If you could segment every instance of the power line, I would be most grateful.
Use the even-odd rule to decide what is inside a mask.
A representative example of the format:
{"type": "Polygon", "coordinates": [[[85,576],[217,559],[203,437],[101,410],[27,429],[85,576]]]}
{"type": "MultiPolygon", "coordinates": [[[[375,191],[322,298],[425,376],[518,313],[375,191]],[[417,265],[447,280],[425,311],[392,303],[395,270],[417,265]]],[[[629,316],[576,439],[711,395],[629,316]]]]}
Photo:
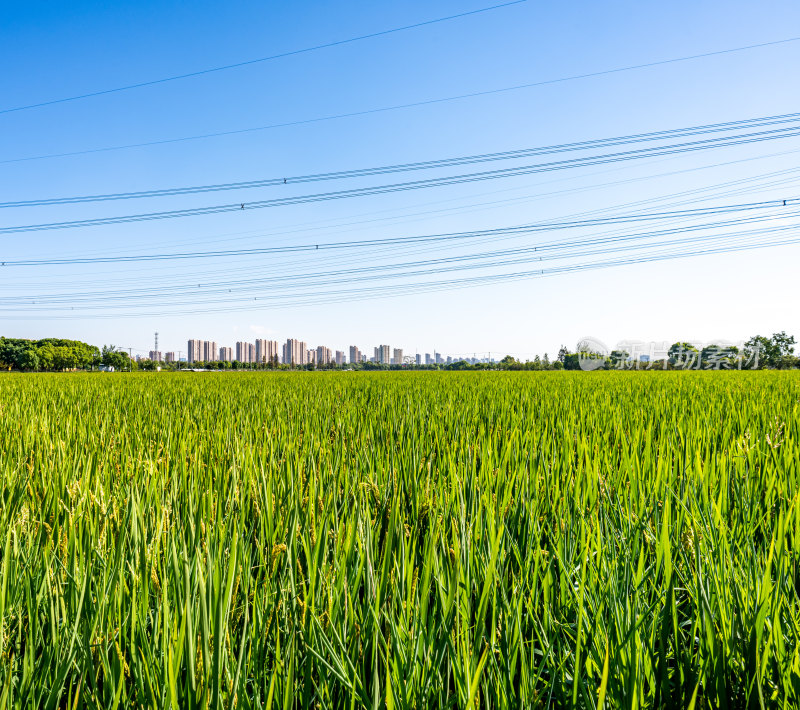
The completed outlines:
{"type": "Polygon", "coordinates": [[[112,201],[184,195],[308,183],[391,174],[507,160],[516,160],[535,156],[577,151],[708,134],[794,123],[800,122],[800,112],[781,115],[762,117],[621,136],[587,140],[569,143],[466,156],[330,172],[207,185],[156,189],[151,190],[0,202],[0,208],[13,208],[112,201]]]}
{"type": "Polygon", "coordinates": [[[641,158],[675,154],[715,148],[734,146],[800,135],[800,127],[791,127],[708,139],[704,140],[559,161],[457,175],[323,193],[265,200],[138,214],[7,227],[0,228],[0,234],[22,233],[117,224],[224,213],[229,212],[302,204],[453,185],[488,180],[520,176],[557,170],[618,162],[641,158]]]}
{"type": "Polygon", "coordinates": [[[257,132],[388,112],[486,96],[624,72],[750,50],[800,41],[800,37],[793,37],[784,39],[674,58],[551,79],[485,90],[364,110],[354,111],[246,128],[200,134],[89,149],[0,160],[0,164],[51,159],[139,148],[257,132]]]}
{"type": "MultiPolygon", "coordinates": [[[[789,227],[784,227],[776,229],[758,230],[754,232],[737,235],[723,235],[720,237],[709,237],[711,238],[701,237],[700,239],[692,238],[689,240],[680,240],[684,242],[705,241],[709,239],[715,240],[732,238],[748,238],[752,234],[758,233],[767,234],[771,232],[785,231],[796,228],[796,225],[789,227]]],[[[302,296],[312,298],[318,298],[323,297],[327,300],[331,296],[331,292],[313,292],[313,294],[299,294],[302,296]]],[[[413,289],[432,286],[436,286],[436,283],[423,282],[418,284],[405,285],[404,288],[413,289]]],[[[370,293],[383,291],[383,287],[357,288],[358,293],[370,293]]],[[[279,296],[258,297],[256,301],[261,300],[262,306],[264,302],[272,300],[282,300],[284,296],[279,296]]],[[[583,252],[584,255],[592,253],[609,253],[615,251],[622,251],[626,248],[619,248],[594,252],[583,252]]],[[[791,240],[778,241],[766,244],[766,245],[778,245],[794,243],[798,240],[791,240]]],[[[433,273],[439,273],[446,271],[458,270],[459,269],[447,268],[434,271],[423,272],[424,276],[433,273]]],[[[344,282],[350,284],[354,281],[350,279],[341,279],[324,282],[327,284],[344,282]]],[[[526,261],[536,261],[535,257],[534,259],[527,259],[508,261],[502,263],[523,263],[526,261]]],[[[413,274],[390,275],[390,278],[403,278],[413,274]]],[[[238,296],[231,300],[240,303],[242,302],[242,298],[238,296]]],[[[207,303],[210,301],[194,301],[193,305],[198,305],[202,303],[207,303]]],[[[281,294],[285,293],[287,287],[281,287],[281,294]]],[[[467,267],[470,268],[486,268],[480,264],[475,267],[467,267]]],[[[211,303],[219,303],[218,299],[209,302],[211,303]]],[[[672,242],[667,245],[670,246],[680,242],[672,242]]],[[[644,248],[658,245],[643,245],[644,248]]],[[[356,293],[351,288],[347,293],[356,293]]],[[[756,244],[752,246],[764,246],[765,244],[756,244]]],[[[355,281],[364,281],[363,277],[355,281]]],[[[41,310],[41,308],[36,309],[27,309],[30,310],[41,310]]],[[[499,276],[504,279],[504,274],[499,276]]],[[[73,306],[68,310],[74,310],[73,306]]],[[[576,256],[575,253],[569,256],[576,256]]],[[[241,309],[231,309],[235,311],[241,309]]],[[[102,308],[101,305],[96,308],[102,308]]],[[[216,310],[224,310],[222,309],[213,309],[216,310]]],[[[643,248],[638,246],[635,248],[643,248]]]]}
{"type": "MultiPolygon", "coordinates": [[[[621,185],[668,176],[680,175],[712,168],[735,165],[771,157],[791,155],[800,152],[796,149],[681,169],[620,180],[532,195],[476,203],[472,202],[466,207],[453,207],[436,210],[429,210],[391,217],[386,217],[329,224],[323,219],[321,227],[319,220],[300,224],[297,228],[265,232],[260,230],[223,234],[211,239],[190,238],[184,243],[193,244],[216,240],[221,237],[230,237],[221,241],[233,241],[323,231],[333,234],[350,232],[349,227],[387,221],[419,221],[411,218],[432,214],[438,214],[455,211],[461,213],[495,209],[504,204],[537,200],[566,193],[576,194],[589,190],[617,185],[621,185]]],[[[719,191],[720,188],[762,181],[766,178],[788,175],[794,176],[800,172],[800,168],[792,168],[784,170],[773,171],[731,181],[722,182],[703,188],[695,188],[654,198],[619,204],[615,206],[580,212],[565,215],[562,219],[583,217],[588,215],[608,213],[624,208],[637,207],[653,203],[661,203],[671,198],[682,196],[695,196],[701,193],[709,193],[709,198],[721,198],[750,192],[760,186],[739,187],[729,190],[719,191]]],[[[782,186],[796,182],[798,177],[787,177],[764,183],[761,188],[782,186]]],[[[662,208],[675,207],[692,202],[694,198],[665,204],[662,208]]],[[[424,203],[424,205],[461,201],[463,197],[424,203]]],[[[544,184],[574,180],[577,176],[551,180],[544,184]]],[[[509,187],[477,195],[482,196],[509,191],[509,187]]],[[[385,213],[386,209],[375,212],[362,213],[356,216],[371,216],[385,213]]],[[[598,174],[623,169],[613,168],[593,173],[598,174]]],[[[104,249],[102,253],[107,256],[117,251],[104,249]]],[[[130,253],[129,247],[122,253],[130,253]]]]}
{"type": "MultiPolygon", "coordinates": [[[[736,185],[740,183],[794,172],[799,169],[791,169],[787,171],[781,171],[766,173],[760,176],[727,182],[705,188],[679,192],[657,198],[635,201],[606,208],[579,212],[564,216],[560,220],[573,219],[611,212],[624,208],[638,208],[645,204],[663,202],[667,199],[687,195],[691,195],[730,185],[736,185]]],[[[248,260],[248,266],[243,268],[227,266],[223,270],[188,273],[181,274],[196,284],[198,280],[205,281],[210,277],[230,276],[234,272],[251,272],[256,270],[260,273],[264,273],[264,267],[260,265],[256,267],[254,260],[248,260]]],[[[403,245],[380,247],[380,253],[383,258],[389,253],[396,253],[398,249],[402,250],[403,254],[425,252],[430,246],[424,243],[410,249],[408,245],[403,245]]],[[[347,251],[340,252],[341,256],[332,258],[325,258],[328,263],[333,261],[362,262],[374,258],[375,249],[367,249],[362,252],[363,256],[352,258],[347,251]]],[[[14,280],[10,272],[6,270],[3,275],[3,283],[9,288],[17,289],[31,287],[38,288],[40,284],[22,284],[14,280]]],[[[493,243],[508,239],[520,239],[513,235],[507,236],[495,236],[472,239],[469,244],[473,244],[491,241],[493,243]]],[[[727,191],[717,191],[716,198],[723,198],[752,190],[753,188],[741,188],[727,191]]],[[[685,204],[688,200],[674,201],[663,205],[663,209],[678,207],[685,204]]],[[[101,286],[105,284],[93,279],[87,280],[82,277],[81,284],[87,287],[96,283],[101,286]]],[[[774,180],[763,187],[773,187],[783,185],[788,180],[774,180]]],[[[733,164],[744,161],[739,160],[716,163],[708,167],[733,164]]],[[[174,281],[175,270],[170,266],[170,280],[174,281]]],[[[60,284],[48,278],[48,286],[57,286],[60,284]]],[[[299,265],[308,263],[295,258],[292,263],[299,265]]],[[[788,154],[788,152],[768,154],[762,157],[769,157],[776,155],[788,154]]],[[[140,274],[154,269],[137,269],[140,274]]],[[[282,268],[293,264],[284,260],[282,268]]],[[[108,282],[119,285],[118,278],[108,282]]],[[[274,258],[269,261],[269,266],[275,266],[274,258]]],[[[681,173],[687,171],[682,170],[675,173],[664,173],[668,175],[681,173]]],[[[72,282],[61,285],[72,288],[72,282]]],[[[746,161],[755,159],[749,157],[746,161]]]]}
{"type": "MultiPolygon", "coordinates": [[[[331,292],[315,292],[311,294],[295,296],[297,300],[280,302],[280,307],[311,305],[318,305],[321,298],[327,303],[350,301],[360,296],[371,299],[473,287],[492,284],[503,281],[511,281],[558,275],[595,269],[714,254],[722,254],[771,247],[792,245],[800,243],[799,237],[752,244],[738,244],[680,252],[668,252],[603,261],[594,261],[581,264],[573,264],[545,269],[536,269],[497,275],[487,275],[451,280],[442,280],[409,285],[403,284],[342,290],[331,292]]],[[[263,305],[268,299],[264,298],[259,302],[231,307],[193,309],[174,312],[156,312],[93,314],[91,318],[152,317],[163,315],[183,315],[233,312],[244,310],[260,310],[272,308],[277,305],[263,305]]],[[[3,317],[10,320],[33,320],[53,317],[27,314],[23,316],[9,315],[3,317]]],[[[58,317],[69,319],[82,319],[86,316],[64,315],[58,317]]],[[[10,312],[18,312],[17,307],[10,312]]]]}
{"type": "MultiPolygon", "coordinates": [[[[331,278],[343,276],[348,283],[365,279],[406,277],[430,272],[410,272],[402,270],[434,267],[434,274],[442,265],[475,264],[456,268],[484,268],[531,260],[546,260],[576,256],[570,250],[602,247],[601,251],[649,248],[660,245],[647,242],[671,236],[773,220],[783,220],[800,215],[800,210],[791,208],[787,211],[751,216],[745,215],[717,221],[676,226],[636,233],[609,233],[571,240],[531,245],[516,248],[446,256],[437,258],[318,272],[306,272],[279,276],[263,273],[257,278],[231,280],[196,284],[196,288],[203,288],[203,297],[216,293],[230,293],[236,287],[238,300],[244,287],[259,287],[264,284],[279,285],[281,290],[303,287],[308,283],[318,286],[330,283],[331,278]],[[490,262],[485,260],[498,258],[505,260],[490,262]]],[[[60,293],[19,295],[2,297],[0,303],[25,303],[29,300],[52,303],[66,300],[71,303],[86,301],[105,303],[118,300],[158,298],[188,295],[196,302],[195,284],[171,285],[159,288],[149,285],[143,288],[88,292],[85,286],[79,293],[60,293]]],[[[650,220],[662,217],[685,219],[689,216],[706,216],[710,214],[730,214],[730,210],[724,209],[683,211],[664,215],[649,215],[650,220]]],[[[797,223],[753,230],[736,235],[747,239],[757,234],[772,234],[797,228],[797,223]]],[[[731,235],[690,236],[688,241],[727,238],[731,235]]],[[[741,206],[745,210],[762,209],[762,203],[741,206]]],[[[590,220],[573,226],[595,226],[590,220]]],[[[682,240],[672,240],[663,244],[673,246],[682,240]]]]}
{"type": "Polygon", "coordinates": [[[792,197],[784,199],[661,212],[637,213],[589,219],[551,221],[480,230],[376,239],[243,249],[162,253],[97,257],[79,257],[58,259],[8,260],[0,262],[0,267],[89,264],[102,263],[126,263],[142,261],[160,261],[245,256],[327,250],[378,247],[400,244],[461,240],[512,234],[522,235],[545,231],[614,225],[648,221],[717,215],[748,211],[790,207],[800,202],[800,198],[792,197]]]}
{"type": "MultiPolygon", "coordinates": [[[[611,213],[618,215],[618,210],[628,208],[639,208],[652,203],[662,203],[671,198],[697,195],[707,193],[708,198],[724,198],[752,191],[755,186],[740,187],[741,184],[797,172],[800,168],[794,168],[789,170],[775,171],[751,177],[716,184],[708,187],[682,191],[662,196],[620,204],[615,206],[573,213],[561,217],[559,221],[574,220],[611,213]],[[738,186],[734,189],[722,190],[718,188],[738,186]],[[708,192],[714,189],[714,193],[708,192]]],[[[428,252],[430,245],[424,242],[414,246],[399,244],[364,249],[359,256],[354,258],[349,250],[340,251],[338,257],[326,257],[327,262],[345,261],[350,263],[367,261],[374,258],[376,249],[380,249],[380,255],[385,256],[401,252],[405,254],[428,252]]],[[[236,272],[251,272],[256,270],[260,273],[264,273],[262,265],[256,266],[251,258],[246,267],[233,267],[226,265],[221,269],[180,273],[196,285],[198,279],[204,281],[210,278],[222,276],[229,277],[236,272]]],[[[494,243],[510,239],[520,238],[514,234],[473,238],[469,244],[494,243]]],[[[798,182],[796,177],[785,179],[776,179],[764,184],[759,188],[783,187],[788,183],[798,182]]],[[[29,286],[12,279],[10,271],[5,270],[3,282],[10,288],[18,289],[29,286]]],[[[661,210],[679,208],[693,200],[673,200],[662,205],[661,210]]],[[[81,283],[85,288],[96,283],[101,286],[108,282],[119,286],[118,278],[105,282],[99,282],[95,279],[91,280],[82,277],[81,283]]],[[[294,265],[304,265],[308,262],[296,259],[289,262],[284,261],[282,267],[294,265]]],[[[736,164],[744,161],[739,160],[716,163],[708,167],[736,164]]],[[[48,285],[55,286],[62,285],[72,287],[72,282],[63,285],[48,278],[48,285]]],[[[170,267],[170,280],[173,281],[176,274],[174,267],[170,267]]],[[[669,175],[687,172],[685,169],[677,172],[664,173],[669,175]]],[[[771,154],[763,157],[785,154],[798,151],[790,151],[785,153],[771,154]]],[[[315,253],[320,254],[332,253],[323,249],[315,253]]],[[[137,269],[137,273],[144,273],[149,269],[137,269]]],[[[270,254],[273,259],[269,266],[275,266],[274,255],[270,254]]],[[[283,236],[284,232],[279,232],[275,234],[283,236]]],[[[270,233],[262,236],[272,236],[270,233]]],[[[128,269],[127,274],[133,273],[128,269]]],[[[637,214],[643,214],[640,210],[637,214]]],[[[754,160],[749,158],[745,161],[754,160]]]]}
{"type": "Polygon", "coordinates": [[[208,284],[202,292],[203,300],[190,295],[188,286],[107,292],[52,294],[0,298],[0,307],[12,304],[24,305],[28,300],[35,300],[38,306],[66,303],[73,305],[85,302],[95,303],[102,298],[102,304],[97,308],[113,307],[114,301],[121,301],[126,308],[133,297],[139,302],[169,297],[172,303],[179,303],[178,298],[190,296],[191,304],[231,302],[241,301],[247,291],[258,294],[257,299],[267,300],[284,299],[286,291],[345,283],[351,285],[356,283],[390,279],[404,279],[450,272],[483,269],[534,262],[546,262],[593,255],[616,253],[709,242],[752,240],[753,236],[764,236],[796,231],[798,223],[734,233],[694,236],[666,241],[635,243],[635,240],[647,240],[668,235],[688,233],[721,225],[700,225],[690,228],[669,230],[611,238],[596,238],[566,242],[559,242],[515,249],[486,252],[380,266],[245,280],[228,283],[208,284]],[[280,286],[280,296],[263,296],[261,289],[265,283],[280,286]],[[236,287],[236,295],[220,299],[215,296],[233,293],[232,287],[236,287]]]}
{"type": "Polygon", "coordinates": [[[343,45],[461,18],[526,2],[526,0],[513,0],[508,2],[461,13],[349,38],[263,57],[152,80],[56,99],[4,109],[0,109],[0,115],[69,102],[161,84],[233,69],[343,45]]]}

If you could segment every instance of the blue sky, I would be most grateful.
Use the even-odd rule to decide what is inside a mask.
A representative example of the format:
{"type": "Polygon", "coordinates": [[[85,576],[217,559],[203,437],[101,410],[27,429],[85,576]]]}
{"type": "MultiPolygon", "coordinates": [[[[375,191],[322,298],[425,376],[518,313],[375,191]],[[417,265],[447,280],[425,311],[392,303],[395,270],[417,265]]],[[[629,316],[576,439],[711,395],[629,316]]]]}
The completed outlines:
{"type": "MultiPolygon", "coordinates": [[[[0,202],[230,182],[358,168],[524,148],[798,111],[800,42],[425,106],[212,138],[54,158],[42,156],[305,120],[511,86],[800,36],[800,6],[792,2],[607,2],[541,3],[531,1],[419,28],[213,74],[29,110],[0,114],[0,202]]],[[[800,248],[794,245],[404,295],[336,298],[324,286],[306,288],[307,305],[278,301],[266,309],[257,300],[286,294],[281,277],[467,253],[471,248],[442,246],[405,252],[369,250],[348,255],[315,253],[148,264],[15,267],[1,272],[0,297],[32,299],[0,310],[0,334],[19,337],[59,336],[148,350],[157,329],[162,350],[185,350],[187,338],[212,339],[227,346],[241,339],[295,337],[341,350],[354,343],[367,351],[381,342],[419,352],[549,354],[590,334],[605,340],[736,340],[783,328],[800,336],[795,276],[800,248]],[[196,307],[163,289],[198,282],[196,307]],[[232,284],[226,312],[215,312],[213,283],[232,284]],[[60,294],[69,310],[46,310],[33,302],[44,294],[60,294]],[[238,291],[234,281],[264,277],[257,290],[238,291]],[[149,298],[124,297],[132,289],[150,290],[149,298]]],[[[760,144],[424,190],[197,217],[1,236],[5,259],[143,254],[176,250],[250,248],[452,232],[558,219],[599,210],[617,213],[684,202],[683,208],[800,196],[800,180],[755,179],[797,166],[800,137],[760,144]],[[735,194],[715,186],[738,179],[751,180],[735,194]],[[690,200],[668,196],[697,190],[690,200]]],[[[490,6],[493,2],[98,3],[4,2],[0,36],[0,110],[275,54],[490,6]]],[[[412,179],[395,175],[319,184],[130,201],[1,210],[0,226],[44,223],[300,195],[412,179]]],[[[522,239],[480,249],[521,247],[522,239]]]]}

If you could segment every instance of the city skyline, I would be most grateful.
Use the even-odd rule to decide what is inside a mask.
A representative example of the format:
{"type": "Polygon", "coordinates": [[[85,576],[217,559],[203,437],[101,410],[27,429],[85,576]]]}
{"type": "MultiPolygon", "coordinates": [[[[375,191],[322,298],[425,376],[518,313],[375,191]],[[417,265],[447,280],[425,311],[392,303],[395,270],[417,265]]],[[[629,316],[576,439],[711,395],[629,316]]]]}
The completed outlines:
{"type": "MultiPolygon", "coordinates": [[[[230,362],[235,361],[245,364],[279,364],[295,366],[360,364],[370,362],[383,365],[416,365],[425,364],[448,364],[457,359],[478,362],[494,361],[494,358],[478,358],[475,352],[472,357],[460,355],[443,355],[435,351],[405,356],[404,349],[384,344],[373,347],[373,355],[370,359],[357,345],[351,345],[345,350],[332,349],[325,345],[308,346],[307,342],[288,337],[284,343],[274,340],[258,339],[253,343],[246,341],[236,341],[235,348],[224,346],[218,347],[216,342],[197,339],[188,339],[185,359],[174,351],[166,351],[166,357],[159,351],[149,350],[148,359],[169,362],[230,362]]],[[[137,360],[145,359],[137,355],[137,360]]]]}

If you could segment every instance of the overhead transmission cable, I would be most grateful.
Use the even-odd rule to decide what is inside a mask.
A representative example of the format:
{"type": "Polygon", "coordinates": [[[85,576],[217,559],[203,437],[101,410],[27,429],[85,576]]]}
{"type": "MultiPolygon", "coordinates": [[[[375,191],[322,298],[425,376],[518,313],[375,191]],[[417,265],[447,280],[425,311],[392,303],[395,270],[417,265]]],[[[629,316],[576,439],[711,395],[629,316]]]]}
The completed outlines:
{"type": "MultiPolygon", "coordinates": [[[[604,261],[598,261],[500,274],[483,275],[458,279],[441,280],[411,284],[394,284],[386,286],[373,286],[297,295],[288,297],[261,297],[243,304],[240,298],[234,301],[239,305],[231,306],[193,308],[175,311],[123,313],[93,313],[91,318],[151,317],[163,315],[180,315],[220,313],[288,306],[318,305],[322,297],[328,303],[351,301],[360,297],[378,298],[390,296],[409,295],[433,291],[452,290],[509,281],[520,280],[588,270],[671,259],[713,254],[721,254],[761,248],[792,245],[800,243],[800,237],[748,244],[737,243],[688,251],[670,251],[640,256],[633,256],[604,261]]],[[[52,315],[38,316],[26,311],[25,315],[16,315],[20,308],[0,309],[0,312],[10,312],[3,317],[11,320],[52,318],[52,315]]],[[[75,306],[60,309],[59,318],[82,319],[85,315],[72,315],[75,306]]],[[[104,308],[99,305],[85,310],[96,310],[104,308]]],[[[49,313],[55,309],[46,309],[49,313]]],[[[34,311],[44,309],[27,309],[34,311]]]]}
{"type": "MultiPolygon", "coordinates": [[[[768,187],[781,187],[797,182],[800,178],[774,179],[762,185],[742,187],[743,183],[800,172],[800,168],[793,168],[720,183],[701,189],[696,188],[645,200],[641,200],[598,209],[577,212],[561,217],[561,221],[572,220],[611,213],[619,214],[619,209],[641,207],[646,204],[661,204],[660,210],[675,209],[695,200],[673,198],[713,191],[714,195],[708,193],[707,198],[724,198],[768,187]],[[721,188],[735,186],[735,189],[721,190],[721,188]]],[[[165,261],[144,262],[148,267],[125,271],[128,277],[134,273],[153,272],[152,266],[163,267],[169,264],[169,281],[174,284],[176,276],[188,278],[195,285],[199,279],[206,283],[207,279],[223,276],[229,278],[236,273],[251,273],[256,270],[263,275],[265,266],[270,272],[292,266],[307,266],[307,254],[301,253],[290,259],[276,262],[276,258],[291,255],[269,254],[270,260],[269,264],[256,263],[250,258],[247,266],[232,267],[229,263],[224,264],[224,268],[183,271],[177,271],[173,262],[165,261]]],[[[314,253],[326,255],[325,264],[342,262],[351,264],[389,258],[398,255],[403,256],[428,253],[439,248],[436,243],[423,243],[410,245],[398,244],[363,248],[354,253],[346,249],[331,253],[324,249],[314,253]]],[[[524,238],[513,234],[506,235],[493,235],[469,239],[469,245],[492,243],[496,244],[503,241],[524,238]]],[[[118,289],[120,281],[118,276],[110,280],[91,278],[81,278],[84,288],[114,284],[118,289]]],[[[15,279],[10,275],[14,272],[6,270],[2,282],[9,287],[19,289],[38,287],[15,279]]],[[[61,283],[48,278],[48,287],[72,287],[73,281],[61,283]]],[[[609,236],[626,232],[624,228],[603,232],[609,236]]],[[[443,243],[442,248],[449,248],[449,243],[443,243]]],[[[26,271],[16,271],[20,276],[26,271]]],[[[84,258],[92,256],[88,253],[84,258]]]]}
{"type": "Polygon", "coordinates": [[[0,109],[0,114],[16,112],[116,93],[220,72],[321,50],[422,27],[470,16],[527,2],[524,0],[511,0],[511,1],[443,17],[335,41],[248,60],[160,78],[76,95],[8,108],[0,109]]]}
{"type": "Polygon", "coordinates": [[[800,135],[800,125],[731,136],[724,136],[697,141],[582,157],[573,159],[433,178],[323,193],[204,207],[89,219],[14,226],[0,228],[0,235],[6,234],[108,225],[224,213],[248,209],[259,209],[367,196],[520,176],[557,170],[618,162],[648,157],[690,152],[714,148],[735,146],[800,135]]]}
{"type": "MultiPolygon", "coordinates": [[[[661,204],[661,210],[676,209],[697,199],[674,199],[707,192],[706,198],[723,198],[742,194],[769,187],[783,187],[798,182],[798,177],[775,179],[760,185],[741,187],[744,184],[785,175],[798,173],[800,168],[791,168],[786,170],[772,171],[758,175],[712,185],[701,189],[695,188],[644,200],[640,200],[603,208],[576,212],[559,218],[563,221],[612,213],[618,215],[620,209],[642,207],[648,204],[661,204]],[[733,189],[721,190],[720,188],[737,186],[733,189]]],[[[356,258],[349,250],[340,251],[337,257],[326,257],[326,263],[342,261],[351,263],[368,261],[378,257],[383,259],[400,252],[404,254],[424,253],[436,248],[436,244],[422,243],[414,246],[400,244],[360,249],[356,258]]],[[[255,268],[263,272],[264,265],[255,266],[252,260],[248,260],[248,267],[232,267],[226,263],[224,269],[174,272],[175,267],[170,265],[170,279],[174,280],[175,273],[189,277],[194,284],[199,276],[201,280],[223,274],[229,277],[234,272],[252,272],[255,268]]],[[[470,239],[470,244],[495,243],[512,239],[519,239],[513,234],[500,236],[494,235],[486,237],[470,239]]],[[[24,288],[29,285],[12,278],[10,271],[5,271],[3,283],[16,288],[24,288]]],[[[284,266],[306,264],[304,255],[298,254],[298,258],[282,262],[284,266]]],[[[152,272],[152,265],[165,265],[172,262],[166,261],[147,262],[151,267],[136,269],[136,273],[152,272]]],[[[81,281],[87,286],[97,283],[102,286],[102,282],[95,279],[81,281]]],[[[269,254],[271,267],[275,265],[275,257],[281,254],[269,254]]],[[[740,161],[729,161],[724,163],[716,163],[715,166],[732,164],[740,161]]],[[[48,279],[48,285],[55,286],[61,285],[48,279]]],[[[119,284],[118,277],[106,283],[119,284]]],[[[329,254],[324,248],[316,254],[329,254]]],[[[91,254],[85,254],[82,258],[91,257],[91,254]]],[[[783,155],[787,152],[769,155],[783,155]]],[[[618,229],[609,234],[619,233],[618,229]]],[[[274,235],[282,235],[282,230],[274,235]]],[[[102,256],[111,256],[106,252],[102,256]]],[[[133,273],[128,269],[127,274],[133,273]]]]}
{"type": "MultiPolygon", "coordinates": [[[[343,283],[352,283],[391,278],[410,278],[453,271],[491,268],[535,261],[548,261],[591,255],[659,248],[673,248],[677,245],[726,240],[751,240],[756,236],[766,236],[796,231],[800,223],[782,224],[746,231],[729,232],[720,234],[696,234],[706,230],[740,226],[760,222],[800,216],[800,210],[785,216],[759,216],[614,236],[590,236],[582,239],[552,242],[521,247],[362,267],[338,269],[320,272],[310,272],[206,283],[202,285],[202,303],[215,303],[208,297],[236,292],[232,300],[242,298],[242,294],[268,285],[279,287],[281,291],[343,283]],[[687,234],[692,236],[664,241],[664,237],[687,234]]],[[[105,305],[117,301],[127,302],[134,297],[139,301],[167,298],[174,303],[179,298],[189,298],[192,303],[199,303],[196,289],[188,284],[152,287],[108,291],[56,293],[0,297],[0,305],[23,304],[33,299],[40,305],[67,303],[97,302],[105,305]]]]}
{"type": "Polygon", "coordinates": [[[528,234],[559,229],[571,229],[669,219],[678,219],[750,211],[791,207],[800,203],[800,197],[791,197],[785,199],[715,206],[663,212],[639,213],[575,220],[567,220],[533,223],[490,229],[400,237],[256,248],[111,256],[32,259],[12,259],[0,261],[1,267],[89,264],[96,263],[127,263],[139,261],[159,261],[244,256],[338,249],[349,249],[424,242],[439,242],[509,234],[528,234]]]}
{"type": "Polygon", "coordinates": [[[769,116],[636,134],[498,152],[347,170],[254,180],[194,186],[189,186],[137,191],[23,200],[0,202],[0,208],[16,208],[164,197],[223,191],[238,190],[367,177],[508,160],[516,160],[537,156],[648,142],[788,124],[800,126],[800,112],[780,115],[769,116]]]}
{"type": "Polygon", "coordinates": [[[162,139],[64,152],[19,157],[0,160],[1,164],[42,160],[132,149],[265,131],[274,129],[298,126],[420,107],[492,95],[572,81],[671,64],[800,41],[800,37],[791,37],[784,39],[650,62],[586,73],[449,96],[368,109],[275,123],[259,126],[162,139]]]}
{"type": "MultiPolygon", "coordinates": [[[[573,195],[587,191],[711,169],[779,156],[785,156],[800,153],[799,149],[775,152],[735,160],[731,160],[613,181],[495,200],[474,203],[474,196],[470,198],[469,204],[431,210],[425,210],[384,217],[373,217],[393,210],[383,210],[361,213],[355,216],[373,218],[331,223],[327,220],[318,220],[299,224],[296,228],[280,229],[272,231],[252,230],[236,232],[201,238],[194,237],[171,242],[176,245],[249,240],[278,236],[282,237],[298,234],[323,232],[332,235],[352,232],[351,228],[360,229],[377,222],[409,223],[416,222],[429,215],[456,213],[461,214],[497,209],[504,205],[537,201],[568,193],[573,195]]],[[[616,212],[621,209],[661,203],[663,208],[676,207],[696,202],[698,194],[707,193],[707,199],[723,198],[752,192],[757,189],[790,185],[800,180],[800,168],[791,168],[783,170],[772,171],[734,180],[713,184],[704,188],[694,188],[652,198],[564,215],[562,219],[616,212]],[[759,186],[751,183],[788,175],[793,176],[774,179],[759,186]],[[674,201],[678,196],[692,196],[686,200],[674,201]],[[727,191],[720,188],[738,186],[727,191]]],[[[451,198],[444,200],[437,200],[421,203],[418,207],[464,201],[465,197],[451,198]]],[[[105,256],[117,253],[129,254],[136,252],[129,247],[123,250],[103,248],[99,253],[105,256]]],[[[492,195],[529,188],[517,187],[479,193],[477,197],[492,195]]],[[[542,184],[551,184],[580,179],[578,175],[548,180],[542,184]]],[[[591,173],[597,175],[626,169],[624,165],[591,173]]],[[[651,162],[658,162],[675,158],[662,158],[651,162]]],[[[91,256],[95,251],[84,254],[91,256]]]]}

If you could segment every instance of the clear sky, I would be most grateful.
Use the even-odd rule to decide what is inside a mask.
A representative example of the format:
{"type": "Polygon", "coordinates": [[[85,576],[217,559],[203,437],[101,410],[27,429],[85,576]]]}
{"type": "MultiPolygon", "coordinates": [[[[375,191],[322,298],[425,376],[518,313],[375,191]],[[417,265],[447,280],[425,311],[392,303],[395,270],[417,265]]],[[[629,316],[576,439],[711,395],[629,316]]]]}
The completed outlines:
{"type": "MultiPolygon", "coordinates": [[[[551,80],[800,36],[800,4],[788,1],[540,2],[531,0],[482,13],[215,73],[90,98],[0,114],[0,202],[258,180],[520,149],[800,111],[800,41],[470,98],[320,121],[314,119],[551,80]],[[118,150],[85,151],[286,123],[295,125],[118,150]]],[[[338,349],[387,343],[412,352],[544,354],[589,334],[612,344],[622,339],[732,341],[784,329],[800,336],[797,283],[798,245],[652,262],[415,293],[423,283],[532,269],[531,262],[418,277],[409,266],[398,279],[357,269],[505,250],[613,231],[595,229],[472,242],[144,263],[1,267],[0,335],[19,337],[66,337],[146,351],[159,331],[161,351],[185,350],[187,338],[212,339],[225,346],[241,339],[294,337],[338,349]]],[[[789,198],[800,195],[800,173],[780,173],[798,166],[800,137],[768,142],[443,187],[209,215],[70,229],[1,234],[3,260],[70,258],[300,245],[490,229],[590,213],[608,215],[789,198]]],[[[3,4],[0,32],[0,111],[301,49],[487,7],[492,1],[378,2],[84,2],[32,2],[3,4]]],[[[0,228],[299,196],[520,165],[519,161],[315,183],[126,201],[0,209],[0,228]]],[[[610,258],[601,254],[565,264],[610,258]]],[[[787,219],[784,234],[799,236],[787,219]]]]}

